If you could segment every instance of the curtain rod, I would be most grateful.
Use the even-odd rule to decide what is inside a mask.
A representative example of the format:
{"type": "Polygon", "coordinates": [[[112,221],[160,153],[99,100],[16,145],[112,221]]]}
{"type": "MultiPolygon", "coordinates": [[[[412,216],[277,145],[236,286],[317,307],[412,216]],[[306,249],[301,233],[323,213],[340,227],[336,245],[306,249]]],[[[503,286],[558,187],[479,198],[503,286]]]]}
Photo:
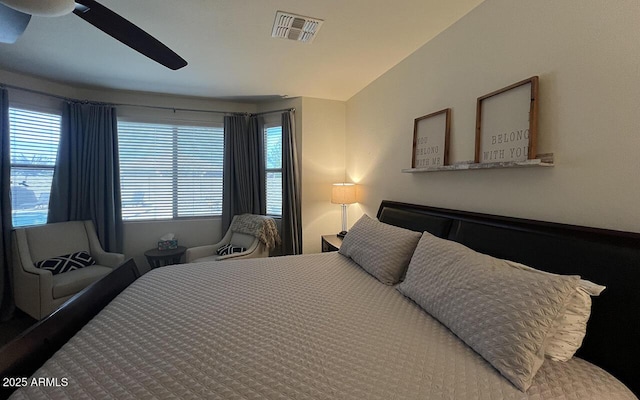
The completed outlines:
{"type": "MultiPolygon", "coordinates": [[[[113,106],[120,106],[137,107],[175,111],[199,112],[208,113],[214,113],[232,115],[254,116],[272,113],[290,111],[295,111],[295,108],[284,109],[280,110],[269,111],[258,113],[237,112],[212,110],[192,109],[158,106],[142,105],[138,104],[116,103],[110,103],[98,102],[101,104],[113,106]]],[[[0,87],[23,91],[36,94],[50,97],[70,102],[79,102],[88,103],[88,100],[80,100],[52,94],[45,92],[7,84],[0,82],[0,87]]]]}
{"type": "Polygon", "coordinates": [[[293,108],[289,108],[285,109],[282,109],[278,110],[268,111],[257,113],[250,113],[247,115],[252,116],[256,116],[268,114],[273,113],[279,113],[285,112],[294,111],[297,109],[293,108]]]}
{"type": "Polygon", "coordinates": [[[157,109],[175,111],[199,112],[204,113],[212,113],[232,115],[249,115],[245,112],[238,112],[224,111],[212,110],[192,109],[171,107],[159,106],[155,106],[135,104],[119,103],[113,103],[109,105],[116,106],[135,107],[144,108],[157,109]]]}

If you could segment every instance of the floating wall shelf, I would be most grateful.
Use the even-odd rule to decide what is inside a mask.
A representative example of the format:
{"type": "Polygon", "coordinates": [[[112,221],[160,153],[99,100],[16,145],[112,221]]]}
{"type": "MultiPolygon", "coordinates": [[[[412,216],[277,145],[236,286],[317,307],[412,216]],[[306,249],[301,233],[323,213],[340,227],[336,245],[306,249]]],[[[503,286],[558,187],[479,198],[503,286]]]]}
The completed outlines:
{"type": "Polygon", "coordinates": [[[402,172],[407,173],[429,172],[452,171],[470,170],[489,169],[520,168],[554,167],[553,153],[537,155],[537,158],[521,161],[502,162],[490,163],[474,163],[468,162],[458,163],[451,165],[432,167],[403,169],[402,172]]]}

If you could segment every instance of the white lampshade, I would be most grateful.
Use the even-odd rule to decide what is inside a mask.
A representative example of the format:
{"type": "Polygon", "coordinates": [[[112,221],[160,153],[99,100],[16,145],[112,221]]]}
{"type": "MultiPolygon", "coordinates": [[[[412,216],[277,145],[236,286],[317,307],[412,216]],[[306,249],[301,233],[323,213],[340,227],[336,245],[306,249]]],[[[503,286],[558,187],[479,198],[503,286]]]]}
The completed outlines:
{"type": "Polygon", "coordinates": [[[351,204],[356,203],[356,185],[352,183],[334,183],[332,189],[331,202],[335,204],[351,204]]]}

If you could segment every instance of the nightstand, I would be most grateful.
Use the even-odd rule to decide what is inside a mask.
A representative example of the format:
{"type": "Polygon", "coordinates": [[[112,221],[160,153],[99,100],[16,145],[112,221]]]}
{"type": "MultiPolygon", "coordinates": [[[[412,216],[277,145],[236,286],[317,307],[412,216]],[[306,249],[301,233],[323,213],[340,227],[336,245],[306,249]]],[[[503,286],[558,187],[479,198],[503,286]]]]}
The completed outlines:
{"type": "Polygon", "coordinates": [[[322,252],[332,252],[337,251],[340,249],[343,239],[334,234],[332,235],[322,235],[322,252]]]}
{"type": "Polygon", "coordinates": [[[151,268],[157,268],[163,266],[171,265],[180,263],[181,259],[187,248],[183,246],[179,246],[175,249],[169,249],[165,250],[151,249],[145,252],[144,254],[151,268]]]}

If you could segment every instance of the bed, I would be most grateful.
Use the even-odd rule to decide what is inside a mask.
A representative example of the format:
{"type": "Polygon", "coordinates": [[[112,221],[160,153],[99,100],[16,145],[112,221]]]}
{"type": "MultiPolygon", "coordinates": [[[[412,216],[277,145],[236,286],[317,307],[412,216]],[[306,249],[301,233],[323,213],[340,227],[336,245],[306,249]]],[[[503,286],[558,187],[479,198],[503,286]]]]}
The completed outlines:
{"type": "MultiPolygon", "coordinates": [[[[26,385],[12,394],[15,399],[59,398],[218,398],[366,399],[450,399],[457,398],[522,399],[576,398],[587,399],[634,399],[640,383],[638,336],[640,235],[449,210],[386,201],[381,204],[377,217],[383,223],[452,240],[475,250],[555,273],[576,274],[608,287],[603,295],[594,299],[586,338],[576,357],[566,362],[544,361],[527,390],[522,391],[454,333],[391,285],[382,284],[351,258],[332,253],[253,260],[178,265],[157,269],[137,279],[130,272],[122,285],[102,285],[123,293],[103,295],[96,308],[109,303],[35,372],[26,385]]],[[[39,336],[37,327],[18,340],[51,341],[51,337],[39,336]]],[[[91,289],[76,298],[76,303],[89,303],[87,294],[91,289]]]]}

